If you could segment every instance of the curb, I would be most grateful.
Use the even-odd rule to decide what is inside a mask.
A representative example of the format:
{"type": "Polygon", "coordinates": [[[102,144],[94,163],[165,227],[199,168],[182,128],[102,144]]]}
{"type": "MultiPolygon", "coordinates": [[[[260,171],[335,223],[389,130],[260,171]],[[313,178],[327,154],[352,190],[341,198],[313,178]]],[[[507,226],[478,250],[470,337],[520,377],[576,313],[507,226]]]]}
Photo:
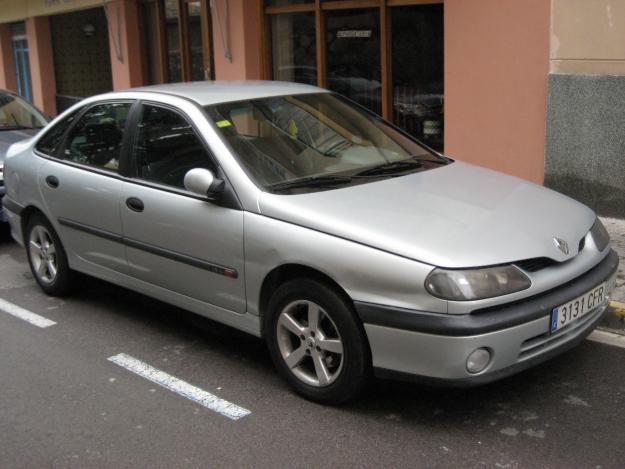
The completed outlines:
{"type": "Polygon", "coordinates": [[[625,303],[623,303],[615,301],[610,301],[609,303],[610,309],[611,307],[610,313],[618,315],[622,317],[625,317],[625,303]]]}

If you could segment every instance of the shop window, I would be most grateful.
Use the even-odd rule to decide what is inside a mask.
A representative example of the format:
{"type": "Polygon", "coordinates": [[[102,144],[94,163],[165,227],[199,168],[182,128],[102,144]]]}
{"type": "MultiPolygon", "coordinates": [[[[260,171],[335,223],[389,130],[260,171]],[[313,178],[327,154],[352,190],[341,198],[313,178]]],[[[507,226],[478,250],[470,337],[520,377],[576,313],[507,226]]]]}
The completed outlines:
{"type": "Polygon", "coordinates": [[[143,47],[147,52],[144,56],[145,82],[149,84],[188,81],[198,81],[210,79],[213,77],[210,5],[210,0],[145,0],[141,5],[143,28],[143,47]]]}
{"type": "Polygon", "coordinates": [[[273,75],[276,80],[313,84],[317,83],[316,51],[315,20],[314,13],[292,13],[294,14],[274,15],[271,19],[271,30],[273,61],[273,75]]]}
{"type": "Polygon", "coordinates": [[[443,73],[444,51],[443,0],[404,0],[391,2],[322,0],[320,1],[264,0],[267,21],[261,31],[270,42],[266,52],[272,63],[266,70],[267,78],[316,84],[342,94],[388,119],[437,150],[442,150],[444,129],[444,90],[443,73]]]}
{"type": "Polygon", "coordinates": [[[181,59],[180,40],[179,19],[178,0],[165,0],[165,18],[167,46],[167,54],[168,74],[169,82],[177,82],[182,81],[182,72],[181,59]]]}
{"type": "Polygon", "coordinates": [[[397,125],[436,149],[441,150],[443,145],[443,109],[444,101],[443,64],[444,60],[443,39],[443,5],[419,5],[392,9],[391,18],[392,32],[392,83],[393,119],[397,125]]]}
{"type": "Polygon", "coordinates": [[[348,10],[328,11],[325,18],[326,22],[326,49],[327,73],[326,84],[327,88],[338,92],[377,113],[381,113],[381,87],[379,14],[378,10],[363,9],[361,10],[348,10]]]}
{"type": "Polygon", "coordinates": [[[211,70],[207,70],[207,76],[205,76],[205,65],[203,49],[201,14],[201,1],[188,1],[186,5],[188,17],[188,35],[191,79],[195,81],[200,81],[209,78],[211,70]]]}

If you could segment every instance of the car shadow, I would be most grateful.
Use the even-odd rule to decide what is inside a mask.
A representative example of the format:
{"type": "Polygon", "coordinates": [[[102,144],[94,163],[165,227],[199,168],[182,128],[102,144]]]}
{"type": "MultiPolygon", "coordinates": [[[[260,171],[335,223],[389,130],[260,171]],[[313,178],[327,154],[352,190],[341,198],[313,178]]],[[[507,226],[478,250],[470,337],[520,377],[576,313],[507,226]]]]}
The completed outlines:
{"type": "MultiPolygon", "coordinates": [[[[337,412],[368,418],[375,418],[442,428],[447,425],[474,424],[483,427],[495,425],[492,421],[533,419],[533,409],[537,408],[539,401],[551,399],[555,389],[561,395],[569,384],[575,388],[576,366],[589,360],[586,343],[562,356],[536,367],[500,381],[478,387],[455,389],[435,387],[423,384],[374,379],[359,399],[336,408],[337,412]],[[570,363],[577,363],[572,369],[570,363]]],[[[277,375],[263,341],[241,331],[129,290],[92,278],[84,278],[84,286],[73,297],[87,303],[98,306],[126,321],[130,320],[143,329],[147,328],[165,335],[173,341],[180,343],[193,343],[196,353],[220,356],[223,360],[239,367],[238,373],[250,374],[251,379],[258,378],[295,399],[299,399],[277,375]]]]}
{"type": "Polygon", "coordinates": [[[7,245],[9,245],[15,243],[15,242],[12,238],[10,232],[10,227],[8,223],[0,222],[0,247],[7,245]]]}

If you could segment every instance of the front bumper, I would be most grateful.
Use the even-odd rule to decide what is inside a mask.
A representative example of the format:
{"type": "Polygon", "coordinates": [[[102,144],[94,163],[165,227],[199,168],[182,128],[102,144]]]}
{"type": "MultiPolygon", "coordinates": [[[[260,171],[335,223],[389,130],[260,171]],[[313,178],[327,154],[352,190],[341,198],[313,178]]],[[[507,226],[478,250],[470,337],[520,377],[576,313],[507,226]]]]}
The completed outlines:
{"type": "Polygon", "coordinates": [[[4,185],[0,185],[0,222],[8,222],[8,216],[3,208],[3,201],[6,190],[4,185]]]}
{"type": "Polygon", "coordinates": [[[363,322],[369,341],[376,375],[380,376],[432,382],[436,384],[463,386],[481,384],[499,379],[531,367],[571,348],[583,340],[598,324],[607,311],[607,301],[584,316],[556,333],[550,334],[550,315],[553,308],[583,294],[603,282],[607,283],[608,296],[614,286],[618,264],[618,256],[613,250],[594,268],[570,282],[554,290],[518,302],[464,315],[441,314],[384,307],[365,303],[355,302],[356,309],[363,322]],[[488,365],[481,373],[471,374],[466,370],[466,361],[469,354],[479,347],[489,348],[492,356],[488,365]]]}

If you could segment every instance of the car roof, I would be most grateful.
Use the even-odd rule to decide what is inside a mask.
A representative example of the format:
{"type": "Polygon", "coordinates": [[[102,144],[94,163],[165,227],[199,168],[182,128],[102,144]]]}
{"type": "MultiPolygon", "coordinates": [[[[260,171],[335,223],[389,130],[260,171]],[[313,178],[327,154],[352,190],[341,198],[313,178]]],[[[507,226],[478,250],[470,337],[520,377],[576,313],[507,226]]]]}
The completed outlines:
{"type": "Polygon", "coordinates": [[[325,92],[329,91],[315,86],[290,82],[268,81],[259,81],[205,81],[155,85],[131,89],[126,91],[159,93],[174,95],[193,100],[202,106],[229,102],[277,96],[325,92]]]}

